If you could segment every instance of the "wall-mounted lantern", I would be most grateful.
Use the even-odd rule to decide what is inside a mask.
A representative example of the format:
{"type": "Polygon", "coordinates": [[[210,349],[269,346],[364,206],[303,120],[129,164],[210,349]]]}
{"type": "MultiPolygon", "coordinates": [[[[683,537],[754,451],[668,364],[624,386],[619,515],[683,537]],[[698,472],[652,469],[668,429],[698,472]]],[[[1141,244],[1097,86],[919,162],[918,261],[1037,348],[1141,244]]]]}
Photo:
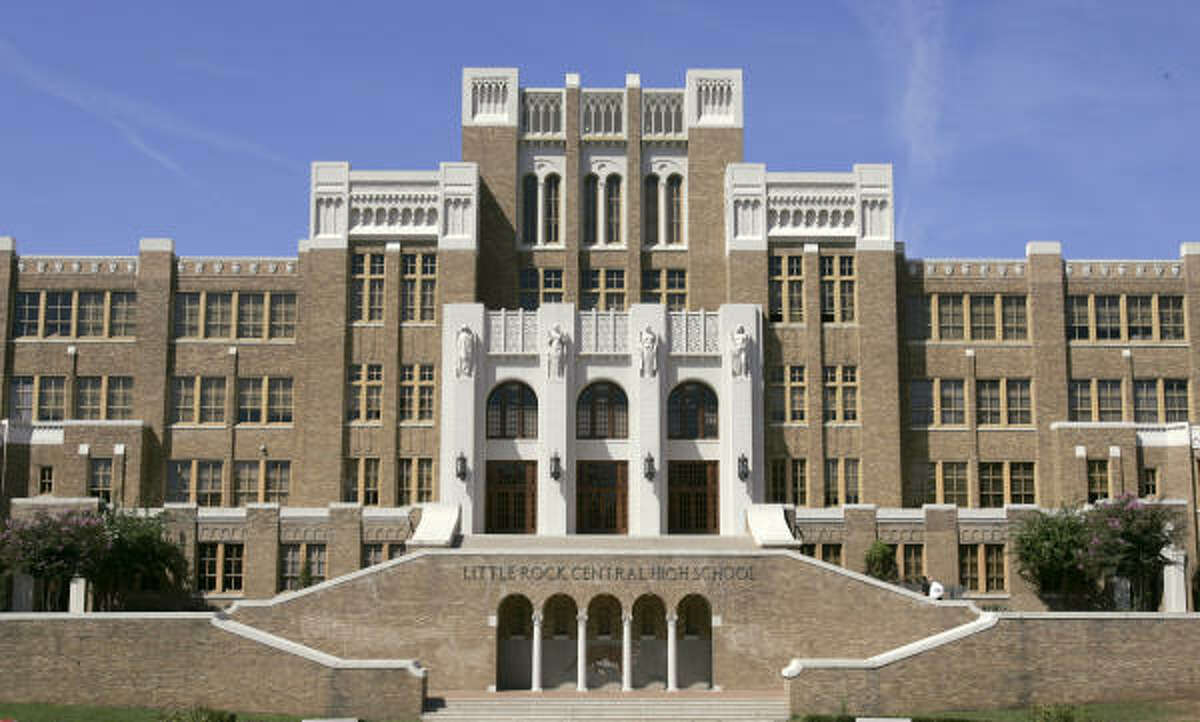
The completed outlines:
{"type": "Polygon", "coordinates": [[[747,480],[750,475],[750,470],[747,456],[743,453],[738,457],[737,464],[737,471],[739,479],[743,481],[747,480]]]}
{"type": "Polygon", "coordinates": [[[656,473],[654,457],[649,453],[647,453],[643,461],[643,469],[644,477],[648,480],[654,480],[656,473]]]}
{"type": "Polygon", "coordinates": [[[467,475],[467,459],[464,453],[460,452],[456,458],[455,469],[455,476],[461,481],[466,479],[467,475]]]}
{"type": "Polygon", "coordinates": [[[550,465],[549,470],[550,477],[556,481],[560,480],[562,475],[561,459],[558,452],[553,452],[549,460],[550,465]]]}

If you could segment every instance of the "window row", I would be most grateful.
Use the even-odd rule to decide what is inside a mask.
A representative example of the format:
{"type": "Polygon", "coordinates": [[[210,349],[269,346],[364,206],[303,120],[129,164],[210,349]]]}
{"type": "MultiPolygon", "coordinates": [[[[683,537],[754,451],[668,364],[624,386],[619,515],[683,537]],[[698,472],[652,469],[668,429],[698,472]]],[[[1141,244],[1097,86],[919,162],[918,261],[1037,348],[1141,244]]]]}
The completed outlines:
{"type": "Polygon", "coordinates": [[[325,543],[303,542],[305,543],[282,543],[279,547],[279,582],[278,587],[280,591],[293,591],[324,582],[327,574],[327,552],[325,543]]]}
{"type": "MultiPolygon", "coordinates": [[[[1035,463],[1030,461],[987,461],[978,463],[979,506],[983,508],[999,508],[1007,504],[1035,504],[1036,498],[1035,463]]],[[[962,507],[970,507],[970,497],[967,461],[935,461],[917,465],[913,470],[914,483],[911,487],[916,495],[906,495],[905,506],[919,506],[923,504],[950,504],[962,507]]]]}
{"type": "Polygon", "coordinates": [[[15,294],[13,312],[13,337],[70,338],[132,337],[136,335],[136,293],[128,291],[100,291],[47,290],[19,292],[15,294]]]}
{"type": "MultiPolygon", "coordinates": [[[[292,423],[294,402],[293,393],[293,380],[289,377],[238,377],[236,392],[237,423],[250,424],[273,423],[292,423]]],[[[171,383],[171,424],[226,424],[226,377],[174,376],[171,383]]]]}
{"type": "Polygon", "coordinates": [[[168,461],[167,473],[166,502],[171,503],[182,503],[208,507],[241,507],[251,503],[274,503],[287,506],[291,485],[291,462],[287,460],[239,460],[233,462],[228,488],[224,477],[225,465],[221,460],[203,459],[177,459],[168,461]]]}
{"type": "MultiPolygon", "coordinates": [[[[801,365],[771,366],[767,368],[767,395],[766,400],[768,420],[772,423],[797,423],[806,421],[806,387],[805,367],[801,365]]],[[[822,421],[827,422],[854,423],[858,421],[858,377],[856,365],[826,366],[822,368],[822,421]]]]}
{"type": "MultiPolygon", "coordinates": [[[[1166,423],[1187,421],[1189,417],[1188,381],[1184,379],[1134,379],[1132,393],[1132,420],[1137,423],[1166,423]]],[[[1123,388],[1123,381],[1119,379],[1072,379],[1068,386],[1068,417],[1071,421],[1094,422],[1120,422],[1126,419],[1123,388]]]]}
{"type": "MultiPolygon", "coordinates": [[[[623,224],[625,216],[623,177],[613,172],[603,176],[589,172],[583,179],[581,190],[580,239],[584,245],[618,245],[624,243],[623,224]]],[[[521,187],[521,241],[529,246],[559,245],[565,241],[562,231],[563,202],[561,177],[554,172],[541,178],[531,173],[524,176],[521,187]]],[[[669,174],[664,181],[657,174],[649,174],[643,182],[643,239],[646,246],[676,246],[684,243],[683,177],[678,174],[669,174]]]]}
{"type": "MultiPolygon", "coordinates": [[[[379,457],[360,457],[344,459],[341,501],[369,506],[380,505],[381,463],[379,457]]],[[[433,501],[434,460],[430,457],[397,458],[396,481],[396,506],[402,506],[433,501]]]]}
{"type": "MultiPolygon", "coordinates": [[[[1101,500],[1114,497],[1118,480],[1113,477],[1118,461],[1114,462],[1109,459],[1086,459],[1086,474],[1087,496],[1088,503],[1094,503],[1101,500]]],[[[1154,467],[1140,467],[1138,473],[1138,481],[1137,492],[1139,497],[1154,497],[1159,493],[1158,482],[1158,469],[1154,467]]]]}
{"type": "MultiPolygon", "coordinates": [[[[929,426],[962,425],[966,423],[966,400],[964,379],[910,379],[908,386],[909,420],[911,425],[920,427],[929,426]]],[[[977,379],[974,390],[975,423],[980,426],[1003,425],[1030,425],[1034,422],[1030,379],[1003,379],[977,379]]]]}
{"type": "MultiPolygon", "coordinates": [[[[67,378],[63,376],[14,376],[10,383],[9,418],[19,422],[42,421],[58,421],[67,418],[67,378]]],[[[81,376],[76,378],[74,412],[71,418],[93,420],[120,420],[133,418],[133,378],[124,376],[81,376]]]]}
{"type": "Polygon", "coordinates": [[[297,313],[296,294],[237,291],[198,291],[194,292],[176,292],[174,299],[174,336],[178,338],[247,339],[252,340],[294,338],[296,333],[297,313]]]}
{"type": "MultiPolygon", "coordinates": [[[[378,422],[382,419],[383,365],[375,363],[349,364],[348,371],[348,384],[346,400],[346,419],[350,422],[378,422]]],[[[434,366],[430,364],[401,364],[398,368],[399,380],[398,384],[397,411],[399,421],[431,421],[434,417],[434,366]]]]}
{"type": "Polygon", "coordinates": [[[842,553],[842,543],[802,543],[799,548],[799,552],[804,555],[820,559],[824,562],[837,566],[842,566],[843,562],[842,553]]]}
{"type": "Polygon", "coordinates": [[[244,563],[244,543],[220,542],[198,544],[196,558],[197,590],[206,593],[234,593],[243,591],[244,563]]]}
{"type": "Polygon", "coordinates": [[[624,269],[585,269],[582,273],[580,283],[581,287],[579,307],[582,312],[599,308],[608,311],[621,311],[625,309],[626,290],[625,273],[624,269]]]}
{"type": "Polygon", "coordinates": [[[1066,300],[1066,332],[1068,340],[1091,341],[1175,341],[1185,339],[1185,319],[1183,297],[1176,295],[1147,294],[1143,295],[1091,295],[1069,295],[1066,300]]]}
{"type": "Polygon", "coordinates": [[[1028,341],[1028,319],[1027,296],[1019,294],[977,294],[941,293],[906,298],[906,333],[910,338],[937,341],[1028,341]]]}
{"type": "Polygon", "coordinates": [[[959,564],[959,584],[965,592],[988,593],[1001,593],[1007,589],[1006,576],[1005,545],[1001,544],[960,544],[958,552],[959,564]]]}
{"type": "MultiPolygon", "coordinates": [[[[432,322],[436,316],[436,282],[438,270],[437,253],[401,253],[400,258],[400,321],[432,322]]],[[[351,322],[378,322],[384,319],[385,293],[385,254],[378,252],[358,252],[351,256],[349,313],[351,322]]]]}

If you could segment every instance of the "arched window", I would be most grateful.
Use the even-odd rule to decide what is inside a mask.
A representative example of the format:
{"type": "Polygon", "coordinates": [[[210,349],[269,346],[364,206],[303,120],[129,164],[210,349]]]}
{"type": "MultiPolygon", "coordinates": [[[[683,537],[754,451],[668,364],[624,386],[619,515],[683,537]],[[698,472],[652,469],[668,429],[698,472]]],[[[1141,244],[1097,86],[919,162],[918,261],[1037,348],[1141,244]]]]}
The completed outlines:
{"type": "Polygon", "coordinates": [[[682,176],[673,173],[667,180],[666,193],[666,240],[666,244],[682,244],[682,230],[683,226],[682,213],[682,176]]]}
{"type": "Polygon", "coordinates": [[[715,392],[705,384],[697,382],[688,382],[680,385],[673,390],[668,399],[669,439],[714,439],[718,437],[718,401],[715,392]]]}
{"type": "Polygon", "coordinates": [[[611,244],[621,243],[621,178],[618,174],[608,175],[606,182],[606,235],[605,242],[611,244]]]}
{"type": "Polygon", "coordinates": [[[598,177],[594,174],[588,174],[584,181],[582,201],[583,205],[582,222],[582,239],[584,244],[594,244],[596,240],[597,227],[598,177]]]}
{"type": "Polygon", "coordinates": [[[522,191],[522,239],[525,244],[532,245],[536,243],[537,237],[538,180],[535,174],[528,174],[523,178],[522,191]]]}
{"type": "Polygon", "coordinates": [[[514,381],[503,384],[492,391],[488,398],[487,407],[487,438],[537,438],[538,433],[537,424],[538,404],[536,396],[530,387],[523,383],[514,381]]]}
{"type": "Polygon", "coordinates": [[[577,439],[628,438],[628,404],[626,395],[620,387],[608,382],[598,382],[590,385],[580,394],[577,405],[577,439]]]}
{"type": "Polygon", "coordinates": [[[559,228],[560,186],[560,179],[558,175],[552,174],[546,177],[544,181],[544,221],[545,227],[543,237],[543,244],[558,244],[560,240],[559,228]]]}
{"type": "Polygon", "coordinates": [[[644,185],[643,211],[644,221],[644,231],[643,235],[644,243],[648,245],[654,245],[658,243],[658,222],[659,214],[658,201],[659,179],[657,175],[651,174],[645,178],[644,185]]]}

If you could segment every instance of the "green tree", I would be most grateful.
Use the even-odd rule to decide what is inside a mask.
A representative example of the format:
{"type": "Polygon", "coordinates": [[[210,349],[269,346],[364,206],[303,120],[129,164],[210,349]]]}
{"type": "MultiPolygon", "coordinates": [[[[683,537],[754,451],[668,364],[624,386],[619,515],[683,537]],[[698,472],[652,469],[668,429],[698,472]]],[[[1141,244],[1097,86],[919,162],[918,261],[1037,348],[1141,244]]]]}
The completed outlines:
{"type": "Polygon", "coordinates": [[[108,551],[109,541],[101,516],[90,512],[73,511],[55,515],[41,513],[30,519],[10,519],[0,534],[0,556],[5,559],[4,565],[14,572],[26,574],[41,582],[38,608],[45,611],[66,610],[70,580],[76,576],[87,576],[88,567],[108,551]]]}
{"type": "Polygon", "coordinates": [[[167,538],[165,527],[160,519],[126,512],[110,511],[103,518],[110,543],[107,550],[85,566],[85,575],[93,585],[93,602],[96,609],[106,611],[162,611],[194,608],[189,565],[179,546],[167,538]]]}
{"type": "Polygon", "coordinates": [[[1032,584],[1046,603],[1052,608],[1085,609],[1094,605],[1091,599],[1095,591],[1095,582],[1080,563],[1079,555],[1084,546],[1087,534],[1087,522],[1082,512],[1075,508],[1064,508],[1052,513],[1039,512],[1022,520],[1017,528],[1014,543],[1020,576],[1032,584]]]}
{"type": "Polygon", "coordinates": [[[895,548],[880,540],[876,540],[868,549],[865,555],[865,570],[868,575],[887,582],[894,583],[898,581],[899,573],[895,557],[895,548]]]}

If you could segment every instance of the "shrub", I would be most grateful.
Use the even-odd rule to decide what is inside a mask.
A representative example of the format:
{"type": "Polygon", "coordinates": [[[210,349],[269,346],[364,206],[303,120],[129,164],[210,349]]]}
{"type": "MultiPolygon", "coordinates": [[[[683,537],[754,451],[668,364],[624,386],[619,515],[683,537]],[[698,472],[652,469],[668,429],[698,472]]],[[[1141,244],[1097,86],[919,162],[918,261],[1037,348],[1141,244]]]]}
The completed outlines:
{"type": "Polygon", "coordinates": [[[895,548],[877,539],[869,548],[865,555],[865,570],[868,575],[881,580],[894,583],[898,580],[898,570],[895,558],[895,548]]]}
{"type": "Polygon", "coordinates": [[[200,707],[183,710],[171,710],[163,713],[159,718],[159,722],[237,722],[237,715],[234,713],[200,707]]]}

